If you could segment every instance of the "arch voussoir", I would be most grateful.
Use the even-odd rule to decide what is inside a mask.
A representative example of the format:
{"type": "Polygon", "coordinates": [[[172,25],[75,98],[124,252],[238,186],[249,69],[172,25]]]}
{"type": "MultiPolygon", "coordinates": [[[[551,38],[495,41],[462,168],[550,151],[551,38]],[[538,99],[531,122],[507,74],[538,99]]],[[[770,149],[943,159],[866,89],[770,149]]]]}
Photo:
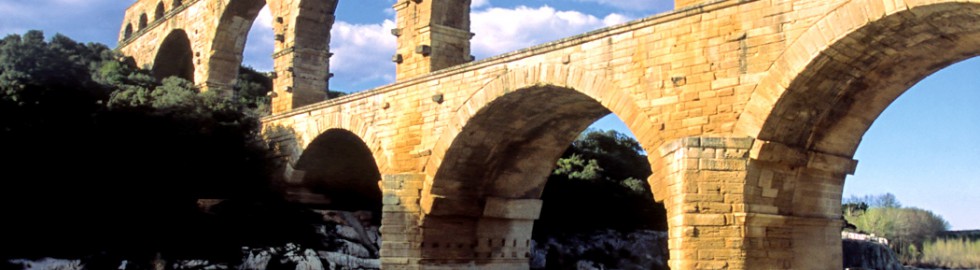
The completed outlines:
{"type": "Polygon", "coordinates": [[[839,250],[840,203],[845,176],[854,172],[856,161],[852,158],[863,135],[882,111],[917,81],[942,67],[980,54],[980,33],[969,28],[980,19],[980,1],[891,0],[856,0],[843,3],[818,20],[792,41],[770,68],[769,73],[756,87],[735,126],[734,135],[758,139],[749,157],[754,161],[747,169],[749,183],[770,184],[777,180],[783,183],[783,188],[763,187],[761,192],[746,193],[748,212],[769,215],[769,218],[748,217],[747,222],[762,222],[776,218],[788,220],[789,224],[762,226],[769,230],[786,230],[794,232],[788,240],[792,247],[786,259],[794,268],[826,269],[827,261],[839,261],[841,254],[826,250],[839,250]],[[798,223],[800,227],[782,228],[798,223]]]}

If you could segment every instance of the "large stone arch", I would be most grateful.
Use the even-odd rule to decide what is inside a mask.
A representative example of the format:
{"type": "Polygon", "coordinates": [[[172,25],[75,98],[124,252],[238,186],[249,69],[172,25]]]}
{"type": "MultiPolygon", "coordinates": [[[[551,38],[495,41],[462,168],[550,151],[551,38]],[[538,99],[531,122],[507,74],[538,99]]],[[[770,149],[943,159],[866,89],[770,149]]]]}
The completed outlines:
{"type": "Polygon", "coordinates": [[[231,0],[221,12],[211,42],[211,53],[207,65],[209,73],[206,84],[209,89],[230,90],[236,79],[238,70],[243,58],[243,53],[249,30],[263,7],[268,5],[273,17],[273,28],[275,36],[253,38],[275,39],[274,66],[274,89],[276,96],[273,106],[275,111],[285,111],[286,107],[292,108],[314,103],[324,100],[329,78],[329,51],[330,33],[338,0],[323,1],[305,0],[288,1],[284,0],[231,0]]]}
{"type": "Polygon", "coordinates": [[[650,137],[646,115],[635,104],[631,97],[601,75],[566,65],[545,64],[510,70],[477,91],[459,106],[438,139],[425,169],[426,181],[422,191],[421,205],[423,213],[422,258],[439,261],[468,260],[486,269],[526,269],[531,230],[541,208],[540,196],[555,162],[579,133],[601,117],[613,112],[622,118],[636,133],[648,153],[655,153],[650,146],[650,137]]]}
{"type": "Polygon", "coordinates": [[[843,4],[818,21],[789,46],[780,59],[774,63],[767,78],[760,82],[735,128],[735,134],[757,138],[748,172],[747,189],[761,187],[764,191],[746,195],[746,202],[755,214],[747,223],[764,224],[768,229],[789,232],[779,236],[766,236],[766,241],[786,243],[793,249],[789,261],[794,269],[840,269],[840,253],[841,199],[845,176],[854,172],[857,163],[853,156],[864,134],[881,112],[899,96],[920,80],[942,68],[980,54],[980,1],[909,1],[855,0],[843,4]],[[790,217],[786,219],[776,219],[766,215],[790,217]]]}
{"type": "Polygon", "coordinates": [[[262,8],[268,4],[265,0],[230,0],[222,9],[217,11],[220,15],[217,20],[213,36],[208,36],[211,52],[206,65],[207,71],[205,84],[211,89],[229,91],[234,84],[242,61],[245,45],[248,38],[248,33],[262,8]]]}
{"type": "Polygon", "coordinates": [[[153,75],[159,80],[172,76],[176,76],[194,82],[195,68],[193,61],[193,47],[190,39],[185,31],[181,29],[175,29],[162,41],[157,52],[153,62],[152,71],[153,75]]]}
{"type": "Polygon", "coordinates": [[[349,130],[341,128],[329,128],[318,135],[304,147],[302,152],[295,163],[294,173],[288,181],[294,199],[310,205],[317,205],[327,209],[352,211],[369,210],[376,213],[380,218],[382,194],[378,183],[382,178],[380,170],[374,157],[374,152],[360,136],[349,130]]]}
{"type": "Polygon", "coordinates": [[[980,1],[934,1],[916,0],[900,2],[877,0],[853,0],[832,11],[808,29],[790,45],[769,70],[769,74],[757,87],[735,127],[736,134],[803,147],[844,156],[852,155],[863,132],[858,132],[834,145],[827,132],[814,132],[814,128],[831,127],[865,130],[887,105],[916,82],[944,67],[980,54],[980,49],[974,49],[980,25],[968,20],[976,16],[970,12],[977,10],[980,1]],[[861,87],[872,88],[874,80],[891,82],[886,89],[857,94],[861,87]],[[848,98],[865,101],[875,101],[856,107],[848,98]],[[805,111],[795,105],[817,105],[805,111]],[[849,127],[837,125],[831,120],[843,120],[849,127]],[[861,113],[860,117],[848,112],[861,113]],[[852,122],[865,122],[859,126],[852,122]]]}
{"type": "Polygon", "coordinates": [[[312,143],[321,135],[331,130],[343,130],[348,131],[360,138],[371,152],[373,159],[376,163],[379,171],[383,174],[390,173],[389,157],[380,137],[378,137],[372,122],[365,120],[355,114],[336,112],[337,113],[324,114],[317,117],[309,117],[300,122],[282,123],[265,126],[263,133],[273,142],[281,142],[278,150],[285,155],[287,168],[285,177],[289,178],[294,177],[294,171],[301,156],[312,143]]]}
{"type": "Polygon", "coordinates": [[[539,87],[546,87],[572,89],[590,98],[617,115],[634,133],[643,148],[650,152],[660,143],[652,133],[653,129],[648,117],[636,104],[628,94],[615,88],[615,84],[607,80],[604,75],[567,65],[549,64],[543,64],[535,66],[512,69],[488,83],[480,89],[476,91],[456,108],[452,109],[453,113],[447,125],[441,132],[432,150],[432,155],[426,162],[425,171],[428,181],[434,180],[439,169],[444,163],[445,157],[453,142],[460,134],[468,122],[482,109],[492,102],[504,96],[517,90],[539,87]]]}

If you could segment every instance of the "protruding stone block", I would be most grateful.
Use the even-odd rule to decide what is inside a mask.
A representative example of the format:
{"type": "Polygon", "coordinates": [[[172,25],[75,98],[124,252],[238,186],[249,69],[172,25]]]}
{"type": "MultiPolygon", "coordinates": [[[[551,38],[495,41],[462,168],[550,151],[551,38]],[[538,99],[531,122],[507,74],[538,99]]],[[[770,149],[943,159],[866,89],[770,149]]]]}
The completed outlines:
{"type": "Polygon", "coordinates": [[[852,175],[856,171],[857,161],[853,159],[839,156],[814,152],[810,152],[809,158],[807,163],[807,167],[813,169],[835,173],[852,175]]]}
{"type": "Polygon", "coordinates": [[[535,220],[539,217],[541,208],[543,204],[543,200],[531,199],[512,199],[491,197],[487,199],[483,214],[486,217],[491,217],[507,219],[530,220],[535,220]]]}

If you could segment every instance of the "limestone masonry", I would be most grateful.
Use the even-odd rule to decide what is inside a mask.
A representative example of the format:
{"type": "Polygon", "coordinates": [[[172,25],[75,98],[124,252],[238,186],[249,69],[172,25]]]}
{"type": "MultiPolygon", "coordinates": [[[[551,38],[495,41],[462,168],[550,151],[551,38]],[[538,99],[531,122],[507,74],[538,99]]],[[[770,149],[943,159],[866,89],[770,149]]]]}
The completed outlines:
{"type": "Polygon", "coordinates": [[[289,164],[285,170],[293,182],[326,180],[333,162],[311,167],[309,157],[336,155],[363,156],[382,179],[365,179],[374,187],[380,186],[383,197],[382,262],[384,269],[528,269],[530,233],[542,205],[540,194],[556,160],[578,133],[602,116],[613,112],[628,125],[648,154],[654,173],[649,179],[654,197],[668,207],[670,269],[841,269],[841,196],[844,178],[855,171],[854,152],[863,135],[884,108],[917,81],[939,69],[980,53],[980,0],[677,0],[675,11],[474,62],[469,54],[469,0],[397,0],[396,10],[398,50],[392,53],[397,83],[324,102],[329,77],[329,35],[337,0],[140,0],[128,10],[120,34],[120,50],[159,77],[176,75],[190,79],[206,91],[229,91],[241,63],[245,37],[260,8],[271,6],[276,41],[273,115],[262,119],[267,135],[289,164]],[[338,136],[320,136],[338,130],[354,134],[360,146],[331,152],[313,144],[338,136]]]}

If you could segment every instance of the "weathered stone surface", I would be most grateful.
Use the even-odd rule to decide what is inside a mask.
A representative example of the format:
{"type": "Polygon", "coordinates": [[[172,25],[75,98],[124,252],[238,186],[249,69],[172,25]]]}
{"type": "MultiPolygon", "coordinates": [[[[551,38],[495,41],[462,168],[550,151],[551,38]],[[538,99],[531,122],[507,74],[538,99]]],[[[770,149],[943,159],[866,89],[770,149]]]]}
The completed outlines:
{"type": "Polygon", "coordinates": [[[520,200],[503,198],[489,197],[486,202],[483,215],[487,217],[491,217],[508,219],[531,220],[535,220],[539,217],[543,201],[534,199],[524,199],[520,200]]]}
{"type": "MultiPolygon", "coordinates": [[[[326,86],[329,60],[328,36],[336,1],[270,0],[277,35],[274,116],[262,119],[267,132],[288,130],[270,140],[290,146],[278,148],[286,160],[294,163],[312,141],[330,129],[346,129],[359,136],[372,153],[381,175],[405,175],[413,180],[381,182],[386,199],[385,212],[407,223],[397,242],[381,252],[392,269],[521,267],[514,241],[529,228],[530,213],[509,209],[508,203],[484,205],[491,198],[538,199],[554,162],[583,128],[611,111],[626,123],[649,156],[654,174],[648,179],[656,199],[667,204],[671,269],[840,269],[839,243],[830,233],[839,229],[840,199],[845,175],[854,171],[853,153],[875,118],[913,82],[945,66],[980,53],[980,1],[928,0],[749,0],[675,0],[678,10],[469,64],[469,1],[429,0],[398,0],[395,5],[399,56],[395,84],[323,102],[319,94],[326,86]],[[482,235],[492,234],[511,241],[511,246],[476,250],[482,235]],[[420,251],[425,243],[440,243],[439,247],[420,251]]],[[[121,33],[120,51],[134,58],[139,65],[180,74],[192,66],[193,81],[205,89],[229,89],[240,63],[243,38],[263,1],[190,0],[176,7],[164,0],[164,17],[145,16],[160,2],[140,0],[129,9],[121,33]],[[154,61],[161,56],[182,58],[174,63],[154,61]]]]}

